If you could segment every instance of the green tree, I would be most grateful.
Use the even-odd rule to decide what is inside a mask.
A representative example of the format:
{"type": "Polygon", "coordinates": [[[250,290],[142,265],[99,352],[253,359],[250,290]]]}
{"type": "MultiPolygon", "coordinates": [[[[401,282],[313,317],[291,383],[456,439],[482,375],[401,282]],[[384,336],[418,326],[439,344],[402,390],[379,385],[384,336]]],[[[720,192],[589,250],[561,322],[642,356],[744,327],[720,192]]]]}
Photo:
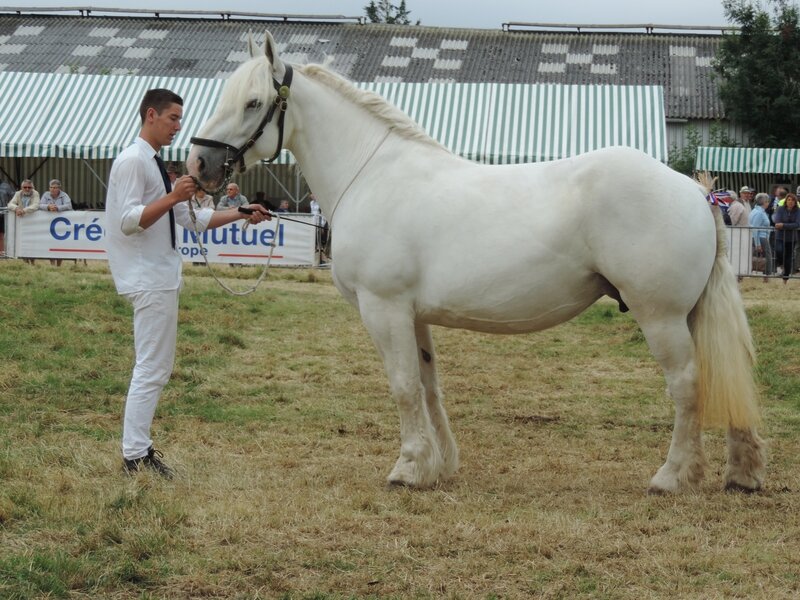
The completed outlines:
{"type": "Polygon", "coordinates": [[[718,76],[720,96],[724,104],[728,118],[742,126],[749,135],[753,145],[767,147],[797,147],[800,143],[800,74],[800,31],[798,27],[798,7],[787,0],[764,0],[773,8],[771,16],[760,5],[747,0],[724,0],[723,4],[728,20],[740,26],[739,32],[725,35],[714,65],[718,76]]]}
{"type": "MultiPolygon", "coordinates": [[[[407,9],[405,0],[401,0],[399,5],[394,5],[388,0],[371,0],[369,4],[364,7],[365,12],[367,17],[371,23],[376,23],[397,24],[406,25],[410,24],[409,16],[411,11],[407,9]]],[[[416,25],[419,25],[419,21],[417,21],[416,25]]]]}
{"type": "Polygon", "coordinates": [[[739,145],[736,140],[727,134],[723,126],[718,123],[712,123],[709,129],[708,143],[703,143],[702,136],[699,130],[693,125],[688,125],[686,131],[686,144],[680,149],[674,144],[670,149],[668,155],[668,164],[672,169],[690,176],[694,173],[694,167],[696,162],[697,148],[703,145],[722,147],[731,147],[739,145]]]}

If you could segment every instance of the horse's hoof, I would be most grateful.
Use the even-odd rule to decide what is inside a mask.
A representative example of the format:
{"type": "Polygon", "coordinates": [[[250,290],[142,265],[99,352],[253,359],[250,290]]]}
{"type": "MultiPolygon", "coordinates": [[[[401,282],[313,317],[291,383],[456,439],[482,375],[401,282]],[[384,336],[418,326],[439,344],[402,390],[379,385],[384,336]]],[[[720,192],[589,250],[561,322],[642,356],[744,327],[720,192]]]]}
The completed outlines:
{"type": "Polygon", "coordinates": [[[655,486],[650,485],[647,490],[647,495],[652,496],[666,496],[671,494],[674,492],[655,486]]]}
{"type": "Polygon", "coordinates": [[[387,479],[387,487],[392,488],[411,488],[413,487],[409,482],[398,479],[387,479]]]}
{"type": "Polygon", "coordinates": [[[761,485],[756,485],[756,487],[748,487],[734,481],[730,481],[726,483],[725,488],[724,488],[726,492],[735,492],[747,494],[751,494],[759,492],[761,489],[761,485]]]}

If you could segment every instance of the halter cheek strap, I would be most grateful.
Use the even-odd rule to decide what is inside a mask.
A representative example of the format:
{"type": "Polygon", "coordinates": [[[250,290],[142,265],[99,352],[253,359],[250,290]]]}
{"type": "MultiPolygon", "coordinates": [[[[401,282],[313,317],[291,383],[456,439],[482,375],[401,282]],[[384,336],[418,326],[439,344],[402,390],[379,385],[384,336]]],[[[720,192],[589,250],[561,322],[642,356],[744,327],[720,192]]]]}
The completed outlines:
{"type": "Polygon", "coordinates": [[[224,164],[226,183],[233,173],[233,165],[238,162],[241,170],[245,169],[244,155],[256,142],[263,134],[266,127],[272,120],[276,112],[279,112],[277,121],[278,129],[278,139],[276,151],[266,162],[272,162],[279,157],[283,144],[285,117],[293,74],[292,66],[286,64],[283,81],[279,82],[273,78],[273,85],[277,93],[275,100],[271,105],[255,131],[245,143],[239,148],[221,141],[195,137],[189,138],[192,144],[208,147],[225,149],[227,152],[224,164]]]}

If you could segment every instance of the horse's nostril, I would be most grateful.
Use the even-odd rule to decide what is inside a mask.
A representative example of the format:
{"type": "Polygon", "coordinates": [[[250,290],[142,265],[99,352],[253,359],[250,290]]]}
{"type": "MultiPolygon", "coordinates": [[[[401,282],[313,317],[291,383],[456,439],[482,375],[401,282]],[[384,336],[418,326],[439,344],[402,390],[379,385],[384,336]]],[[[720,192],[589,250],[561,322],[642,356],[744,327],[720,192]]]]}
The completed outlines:
{"type": "Polygon", "coordinates": [[[202,157],[198,157],[196,163],[197,161],[197,167],[199,172],[203,172],[205,167],[205,162],[203,158],[202,157]]]}

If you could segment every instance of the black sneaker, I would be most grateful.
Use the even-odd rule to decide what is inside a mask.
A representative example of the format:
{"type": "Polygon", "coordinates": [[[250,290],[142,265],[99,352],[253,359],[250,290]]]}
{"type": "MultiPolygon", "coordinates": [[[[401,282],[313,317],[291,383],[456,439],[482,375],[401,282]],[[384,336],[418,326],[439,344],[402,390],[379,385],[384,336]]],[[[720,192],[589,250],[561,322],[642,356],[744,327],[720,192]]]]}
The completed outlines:
{"type": "Polygon", "coordinates": [[[155,449],[151,446],[148,450],[148,454],[142,457],[134,459],[123,459],[123,470],[127,475],[132,475],[146,467],[151,469],[164,478],[170,480],[174,478],[175,473],[171,468],[161,461],[163,454],[155,449]]]}

